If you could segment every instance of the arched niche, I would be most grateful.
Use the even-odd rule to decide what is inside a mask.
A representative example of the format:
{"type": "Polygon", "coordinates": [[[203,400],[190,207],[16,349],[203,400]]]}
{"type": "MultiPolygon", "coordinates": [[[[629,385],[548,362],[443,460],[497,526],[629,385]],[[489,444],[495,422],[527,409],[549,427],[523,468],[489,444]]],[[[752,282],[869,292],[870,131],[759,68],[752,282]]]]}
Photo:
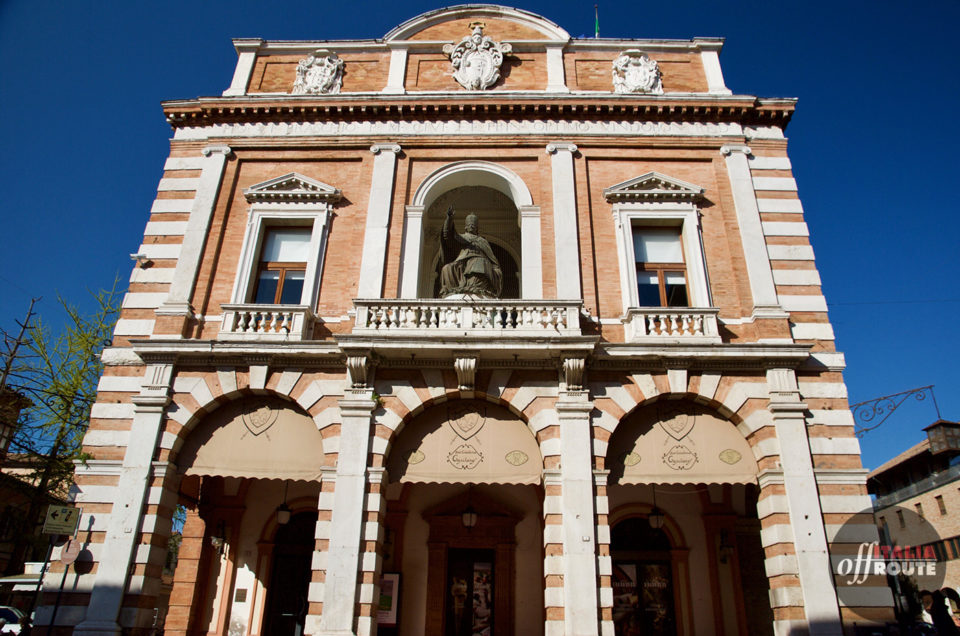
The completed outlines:
{"type": "Polygon", "coordinates": [[[176,458],[180,474],[187,475],[319,481],[324,454],[321,434],[311,417],[294,403],[273,396],[256,396],[241,399],[225,405],[203,418],[188,436],[176,458]]]}
{"type": "Polygon", "coordinates": [[[453,400],[431,407],[406,425],[393,445],[387,460],[387,471],[392,482],[409,483],[540,484],[543,462],[537,441],[525,422],[504,407],[479,400],[453,400]]]}
{"type": "Polygon", "coordinates": [[[401,298],[421,298],[434,296],[438,262],[439,235],[448,205],[453,204],[456,211],[456,230],[462,232],[465,216],[471,212],[478,215],[480,232],[494,248],[509,256],[516,268],[515,297],[538,299],[542,297],[540,210],[533,203],[529,189],[516,173],[499,164],[482,161],[463,161],[449,164],[433,172],[418,186],[411,204],[406,207],[404,225],[403,267],[400,294],[401,298]]]}
{"type": "Polygon", "coordinates": [[[703,483],[755,484],[757,479],[758,467],[751,448],[735,425],[704,406],[684,400],[660,400],[639,408],[628,416],[617,428],[610,440],[606,462],[610,470],[610,484],[703,483]]]}

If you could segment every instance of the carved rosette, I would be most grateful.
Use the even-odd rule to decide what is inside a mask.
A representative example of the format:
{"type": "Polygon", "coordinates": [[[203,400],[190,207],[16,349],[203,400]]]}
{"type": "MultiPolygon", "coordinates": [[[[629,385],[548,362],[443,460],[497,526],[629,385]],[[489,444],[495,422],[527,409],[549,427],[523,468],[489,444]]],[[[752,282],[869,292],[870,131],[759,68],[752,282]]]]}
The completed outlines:
{"type": "Polygon", "coordinates": [[[449,56],[454,70],[453,76],[461,86],[468,90],[485,90],[494,85],[500,77],[500,69],[503,62],[504,55],[512,52],[512,44],[495,42],[488,36],[483,36],[483,24],[474,24],[472,34],[463,38],[458,44],[445,44],[442,51],[449,56]]]}
{"type": "Polygon", "coordinates": [[[646,54],[635,49],[622,52],[614,61],[612,69],[612,77],[615,92],[623,94],[663,94],[661,75],[658,64],[646,54]]]}
{"type": "Polygon", "coordinates": [[[298,63],[296,79],[292,90],[292,94],[336,94],[340,92],[344,63],[336,54],[325,50],[318,50],[298,63]]]}

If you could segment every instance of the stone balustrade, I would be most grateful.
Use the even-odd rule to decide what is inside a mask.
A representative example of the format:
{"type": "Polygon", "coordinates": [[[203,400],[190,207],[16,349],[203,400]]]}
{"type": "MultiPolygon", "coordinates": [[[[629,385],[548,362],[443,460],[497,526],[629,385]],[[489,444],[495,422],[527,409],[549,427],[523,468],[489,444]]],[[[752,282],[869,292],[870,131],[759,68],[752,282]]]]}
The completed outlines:
{"type": "Polygon", "coordinates": [[[230,304],[221,306],[223,313],[223,319],[219,336],[219,340],[294,341],[308,340],[312,338],[313,327],[315,316],[308,306],[249,304],[230,304]]]}
{"type": "Polygon", "coordinates": [[[353,334],[364,334],[441,335],[542,336],[548,335],[581,336],[580,323],[581,301],[545,300],[430,299],[426,300],[395,299],[362,300],[354,300],[356,318],[353,334]]]}
{"type": "Polygon", "coordinates": [[[719,310],[714,308],[653,307],[655,308],[629,308],[623,318],[625,329],[625,337],[628,342],[660,342],[677,340],[720,343],[717,315],[719,310]]]}

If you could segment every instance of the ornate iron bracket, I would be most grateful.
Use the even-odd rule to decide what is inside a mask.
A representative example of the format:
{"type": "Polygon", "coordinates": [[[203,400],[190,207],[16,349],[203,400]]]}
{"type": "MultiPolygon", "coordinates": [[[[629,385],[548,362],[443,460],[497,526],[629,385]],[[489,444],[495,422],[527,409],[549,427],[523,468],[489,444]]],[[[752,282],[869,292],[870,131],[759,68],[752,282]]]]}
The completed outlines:
{"type": "Polygon", "coordinates": [[[937,412],[937,419],[940,419],[940,414],[933,390],[934,385],[929,385],[869,400],[851,405],[850,409],[853,415],[855,424],[855,434],[857,438],[861,438],[868,432],[877,428],[887,420],[894,411],[908,399],[912,397],[918,401],[924,401],[929,395],[937,412]],[[877,418],[881,418],[875,423],[873,421],[877,418]]]}

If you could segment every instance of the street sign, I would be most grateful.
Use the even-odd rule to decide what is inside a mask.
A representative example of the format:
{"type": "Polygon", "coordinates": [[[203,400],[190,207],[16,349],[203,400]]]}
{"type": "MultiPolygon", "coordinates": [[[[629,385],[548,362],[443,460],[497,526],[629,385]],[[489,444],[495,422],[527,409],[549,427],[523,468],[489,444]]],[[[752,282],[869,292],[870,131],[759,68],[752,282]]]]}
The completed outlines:
{"type": "Polygon", "coordinates": [[[73,506],[61,506],[52,504],[48,506],[42,532],[45,534],[51,534],[74,535],[78,527],[81,511],[81,509],[73,506]]]}
{"type": "Polygon", "coordinates": [[[76,539],[71,539],[61,548],[60,561],[66,565],[70,565],[76,561],[82,549],[82,543],[76,539]]]}

